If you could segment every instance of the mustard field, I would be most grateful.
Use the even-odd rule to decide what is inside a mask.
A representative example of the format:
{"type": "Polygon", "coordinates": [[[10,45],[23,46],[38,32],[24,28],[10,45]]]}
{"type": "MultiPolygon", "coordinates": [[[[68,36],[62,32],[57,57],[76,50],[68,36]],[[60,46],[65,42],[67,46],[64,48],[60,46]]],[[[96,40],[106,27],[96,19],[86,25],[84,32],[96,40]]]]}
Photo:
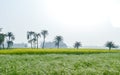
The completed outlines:
{"type": "Polygon", "coordinates": [[[110,51],[107,49],[37,49],[23,48],[20,49],[20,48],[16,49],[8,49],[0,50],[0,54],[84,54],[97,53],[116,53],[120,52],[120,50],[117,50],[113,49],[115,50],[110,50],[110,51]]]}

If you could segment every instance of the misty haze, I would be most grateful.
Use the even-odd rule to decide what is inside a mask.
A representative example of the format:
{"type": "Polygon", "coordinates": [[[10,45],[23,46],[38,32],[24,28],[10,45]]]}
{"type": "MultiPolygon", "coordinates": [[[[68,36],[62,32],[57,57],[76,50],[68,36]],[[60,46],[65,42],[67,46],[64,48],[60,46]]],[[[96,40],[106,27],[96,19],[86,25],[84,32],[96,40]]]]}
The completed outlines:
{"type": "Polygon", "coordinates": [[[94,75],[92,74],[99,75],[120,75],[120,59],[119,61],[120,53],[120,0],[0,0],[0,59],[0,75],[94,75]]]}

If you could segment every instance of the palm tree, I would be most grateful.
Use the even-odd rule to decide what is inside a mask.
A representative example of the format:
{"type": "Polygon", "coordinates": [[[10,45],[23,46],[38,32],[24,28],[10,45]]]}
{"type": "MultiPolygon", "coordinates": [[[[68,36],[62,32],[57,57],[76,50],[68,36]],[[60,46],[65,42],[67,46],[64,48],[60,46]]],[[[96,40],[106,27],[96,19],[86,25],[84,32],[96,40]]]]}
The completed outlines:
{"type": "Polygon", "coordinates": [[[45,39],[48,34],[48,31],[46,30],[42,30],[41,35],[42,33],[43,39],[43,43],[42,47],[44,50],[45,39]]]}
{"type": "Polygon", "coordinates": [[[74,45],[75,46],[73,47],[78,49],[81,45],[81,43],[76,41],[74,45]]]}
{"type": "Polygon", "coordinates": [[[38,38],[41,37],[40,33],[36,33],[38,34],[35,34],[37,42],[37,49],[38,47],[38,38]]]}
{"type": "Polygon", "coordinates": [[[30,43],[31,44],[31,48],[32,48],[32,42],[33,36],[35,32],[31,31],[28,31],[27,34],[28,43],[30,43]]]}
{"type": "Polygon", "coordinates": [[[57,47],[58,48],[59,48],[61,40],[62,41],[63,41],[63,37],[61,36],[56,36],[55,39],[55,44],[57,47]]]}
{"type": "Polygon", "coordinates": [[[7,48],[10,48],[13,44],[13,40],[15,40],[15,38],[12,32],[8,32],[7,35],[8,39],[7,44],[8,44],[7,48]]]}
{"type": "Polygon", "coordinates": [[[40,33],[34,33],[34,36],[32,40],[33,40],[34,46],[36,43],[37,40],[37,49],[38,47],[38,38],[41,37],[40,33]]]}
{"type": "Polygon", "coordinates": [[[36,48],[36,44],[37,38],[33,38],[32,40],[34,48],[36,48]]]}
{"type": "Polygon", "coordinates": [[[13,46],[13,41],[7,41],[8,47],[6,48],[11,48],[9,47],[13,46]]]}
{"type": "Polygon", "coordinates": [[[0,50],[2,45],[4,50],[4,43],[6,35],[7,34],[2,33],[2,29],[4,28],[0,28],[0,50]]]}
{"type": "Polygon", "coordinates": [[[5,35],[6,34],[0,33],[0,49],[1,49],[2,44],[4,49],[4,44],[3,44],[5,39],[5,35]]]}
{"type": "Polygon", "coordinates": [[[11,40],[13,36],[13,33],[12,32],[8,32],[7,35],[9,40],[11,40]]]}
{"type": "Polygon", "coordinates": [[[111,49],[112,48],[116,48],[118,46],[114,46],[116,45],[111,41],[109,41],[104,45],[109,48],[109,52],[111,49]]]}

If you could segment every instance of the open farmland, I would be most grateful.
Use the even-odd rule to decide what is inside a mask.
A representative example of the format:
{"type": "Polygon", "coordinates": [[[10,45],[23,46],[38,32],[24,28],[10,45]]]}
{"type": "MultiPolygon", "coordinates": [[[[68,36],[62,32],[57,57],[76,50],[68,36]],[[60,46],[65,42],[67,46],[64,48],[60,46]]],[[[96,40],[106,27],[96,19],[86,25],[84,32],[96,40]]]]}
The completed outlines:
{"type": "MultiPolygon", "coordinates": [[[[18,49],[14,49],[9,51],[13,52],[12,54],[8,53],[2,54],[3,50],[2,49],[0,52],[1,52],[0,57],[0,75],[120,75],[120,55],[119,50],[113,50],[109,52],[108,50],[100,50],[93,50],[94,53],[90,52],[90,48],[89,50],[85,49],[75,50],[76,51],[83,51],[83,50],[88,53],[84,54],[86,53],[83,54],[79,53],[80,54],[72,53],[66,53],[66,54],[62,52],[62,55],[61,53],[57,54],[52,52],[51,54],[47,52],[46,54],[38,53],[37,55],[36,53],[32,54],[30,53],[29,55],[28,51],[30,51],[33,49],[22,49],[24,50],[18,49]],[[18,54],[14,53],[17,50],[18,51],[23,51],[27,50],[27,52],[27,53],[18,54]],[[98,53],[98,51],[101,51],[101,53],[98,53]],[[96,53],[94,52],[96,51],[96,53]]],[[[58,50],[56,49],[48,49],[49,51],[53,51],[58,50]]],[[[68,49],[59,49],[58,52],[61,50],[65,51],[68,49]]],[[[71,51],[74,49],[69,49],[67,50],[71,51]]],[[[42,51],[42,49],[39,49],[39,51],[42,51]]],[[[46,49],[45,49],[46,52],[48,50],[46,49]]],[[[5,51],[7,52],[7,50],[4,50],[5,51]]],[[[38,50],[33,50],[35,51],[37,51],[38,50]]]]}
{"type": "Polygon", "coordinates": [[[107,49],[35,49],[25,48],[21,49],[17,48],[19,49],[8,49],[0,50],[0,54],[87,54],[100,53],[116,53],[120,52],[120,50],[110,50],[110,51],[107,49]]]}

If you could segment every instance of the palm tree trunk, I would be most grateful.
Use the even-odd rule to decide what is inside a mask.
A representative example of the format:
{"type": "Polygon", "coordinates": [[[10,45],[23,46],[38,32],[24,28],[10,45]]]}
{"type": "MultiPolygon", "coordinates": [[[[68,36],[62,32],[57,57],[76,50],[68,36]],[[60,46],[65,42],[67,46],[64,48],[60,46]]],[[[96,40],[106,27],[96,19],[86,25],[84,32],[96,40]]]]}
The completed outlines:
{"type": "Polygon", "coordinates": [[[111,49],[111,47],[109,47],[109,52],[111,49]]]}
{"type": "Polygon", "coordinates": [[[2,45],[4,50],[4,43],[2,45]]]}
{"type": "Polygon", "coordinates": [[[36,47],[35,40],[33,43],[34,47],[33,46],[34,50],[36,47]]]}
{"type": "Polygon", "coordinates": [[[58,42],[58,49],[59,47],[59,40],[58,42]]]}
{"type": "Polygon", "coordinates": [[[7,45],[7,48],[9,48],[9,42],[7,45]]]}
{"type": "Polygon", "coordinates": [[[43,44],[42,48],[44,49],[45,39],[44,37],[43,44]]]}
{"type": "MultiPolygon", "coordinates": [[[[9,42],[7,48],[10,48],[10,45],[9,42]]],[[[9,35],[9,40],[10,42],[10,38],[11,38],[9,35]]]]}
{"type": "Polygon", "coordinates": [[[9,42],[10,40],[10,35],[9,37],[9,42]]]}
{"type": "Polygon", "coordinates": [[[0,45],[0,50],[1,48],[1,43],[0,45]]]}
{"type": "Polygon", "coordinates": [[[31,49],[32,47],[32,41],[31,43],[31,49]]]}
{"type": "Polygon", "coordinates": [[[37,39],[37,50],[38,48],[38,37],[37,39]]]}

